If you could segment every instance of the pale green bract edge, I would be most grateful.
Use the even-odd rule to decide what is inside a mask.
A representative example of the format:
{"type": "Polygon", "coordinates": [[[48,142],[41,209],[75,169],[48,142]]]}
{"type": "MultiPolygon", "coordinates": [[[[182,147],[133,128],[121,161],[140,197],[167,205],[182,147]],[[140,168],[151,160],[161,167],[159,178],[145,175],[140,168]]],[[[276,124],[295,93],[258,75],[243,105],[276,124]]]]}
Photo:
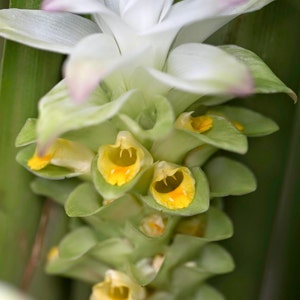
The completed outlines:
{"type": "Polygon", "coordinates": [[[57,85],[45,96],[39,101],[39,118],[37,124],[38,146],[42,152],[53,142],[55,138],[66,132],[77,129],[94,125],[99,124],[107,120],[117,113],[121,108],[135,92],[134,90],[128,92],[112,102],[108,102],[107,96],[99,86],[93,93],[92,93],[87,102],[80,104],[76,104],[72,102],[69,95],[64,81],[62,81],[57,85]]]}
{"type": "Polygon", "coordinates": [[[210,194],[211,198],[219,197],[223,197],[231,195],[241,195],[249,193],[255,191],[257,186],[255,177],[251,171],[246,166],[241,163],[231,159],[224,157],[216,157],[208,162],[204,167],[204,170],[208,178],[210,185],[210,194]]]}
{"type": "Polygon", "coordinates": [[[296,94],[281,81],[262,60],[254,53],[249,50],[240,47],[235,45],[226,45],[224,46],[220,46],[221,49],[234,56],[238,59],[243,63],[248,66],[252,75],[254,79],[255,89],[255,93],[287,93],[296,103],[297,99],[296,94]]]}

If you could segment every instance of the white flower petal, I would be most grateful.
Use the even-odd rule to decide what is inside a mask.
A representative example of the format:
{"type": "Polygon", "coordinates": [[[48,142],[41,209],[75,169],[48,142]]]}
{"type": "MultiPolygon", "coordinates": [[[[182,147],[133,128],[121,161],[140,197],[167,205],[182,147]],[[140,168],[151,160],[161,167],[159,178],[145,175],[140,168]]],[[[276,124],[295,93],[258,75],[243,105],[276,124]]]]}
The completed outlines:
{"type": "Polygon", "coordinates": [[[187,26],[181,30],[175,42],[174,47],[184,43],[191,42],[202,42],[212,34],[224,25],[239,15],[245,13],[260,9],[275,0],[251,0],[246,3],[231,6],[226,10],[225,10],[219,15],[215,17],[204,20],[201,20],[193,24],[187,26]]]}
{"type": "Polygon", "coordinates": [[[114,35],[121,49],[125,48],[131,43],[131,39],[134,31],[119,15],[119,1],[90,0],[44,0],[42,6],[43,10],[54,11],[66,11],[74,13],[93,13],[95,22],[96,22],[103,32],[114,35]]]}
{"type": "Polygon", "coordinates": [[[185,26],[201,20],[205,20],[219,15],[230,7],[235,6],[239,3],[243,3],[248,0],[184,0],[172,5],[165,17],[160,20],[160,23],[150,29],[145,31],[142,35],[146,37],[156,44],[157,49],[159,49],[159,55],[165,59],[165,57],[169,50],[171,45],[179,31],[185,26]]]}
{"type": "Polygon", "coordinates": [[[153,69],[147,69],[150,75],[164,83],[172,87],[189,92],[199,94],[230,94],[242,96],[253,92],[253,83],[249,71],[245,65],[241,63],[232,56],[214,46],[202,44],[186,44],[178,47],[171,52],[167,61],[166,69],[166,73],[153,69]]]}
{"type": "Polygon", "coordinates": [[[150,29],[148,33],[160,32],[176,28],[177,32],[184,26],[192,23],[197,21],[213,17],[220,14],[231,7],[236,6],[236,2],[245,2],[246,0],[188,0],[184,0],[186,1],[181,1],[175,4],[171,7],[166,15],[161,21],[161,23],[151,29],[150,29]]]}
{"type": "Polygon", "coordinates": [[[42,8],[43,10],[52,11],[66,11],[76,13],[91,13],[98,12],[104,10],[106,10],[105,6],[98,0],[44,0],[42,3],[42,8]]]}
{"type": "Polygon", "coordinates": [[[152,27],[157,24],[160,20],[168,11],[171,6],[172,1],[160,0],[151,1],[147,0],[120,0],[120,15],[126,22],[128,24],[134,28],[139,32],[141,32],[152,27]]]}
{"type": "Polygon", "coordinates": [[[34,10],[6,9],[0,11],[0,35],[6,38],[37,48],[62,53],[69,53],[73,46],[81,39],[90,34],[101,31],[100,30],[95,23],[82,17],[67,13],[51,13],[43,11],[34,10]]]}
{"type": "Polygon", "coordinates": [[[132,42],[132,38],[135,34],[136,29],[131,28],[120,16],[120,5],[119,0],[75,0],[44,0],[42,4],[42,9],[49,11],[66,11],[74,13],[93,13],[93,19],[101,29],[105,33],[115,36],[121,50],[126,49],[132,42]]]}
{"type": "Polygon", "coordinates": [[[145,54],[148,49],[143,43],[140,47],[137,45],[133,45],[134,50],[125,54],[121,55],[118,46],[113,37],[105,34],[94,34],[82,40],[76,47],[69,57],[65,64],[65,72],[66,80],[71,96],[75,102],[79,102],[84,101],[101,80],[105,79],[112,72],[117,69],[120,71],[128,65],[133,69],[135,64],[140,63],[147,62],[145,54]]]}
{"type": "Polygon", "coordinates": [[[111,12],[110,13],[100,14],[94,14],[93,17],[95,21],[104,33],[106,33],[114,36],[119,47],[121,51],[122,52],[132,48],[131,47],[131,46],[136,38],[136,34],[134,30],[123,20],[117,15],[111,12]]]}
{"type": "Polygon", "coordinates": [[[78,44],[65,63],[64,71],[67,83],[72,99],[77,102],[83,101],[98,84],[99,81],[107,75],[115,61],[119,59],[120,55],[118,47],[113,37],[105,34],[95,34],[87,37],[78,44]]]}

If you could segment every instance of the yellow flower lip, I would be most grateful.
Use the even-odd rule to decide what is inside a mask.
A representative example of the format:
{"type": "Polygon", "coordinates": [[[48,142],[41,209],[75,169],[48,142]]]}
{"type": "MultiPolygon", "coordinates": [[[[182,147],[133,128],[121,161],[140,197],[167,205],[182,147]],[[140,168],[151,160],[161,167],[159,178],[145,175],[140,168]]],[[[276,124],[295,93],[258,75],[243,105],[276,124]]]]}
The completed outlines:
{"type": "Polygon", "coordinates": [[[27,163],[28,166],[31,170],[38,171],[44,168],[49,164],[50,164],[52,157],[53,159],[54,152],[49,152],[46,154],[42,156],[39,156],[38,153],[35,152],[32,158],[31,157],[27,163]]]}
{"type": "Polygon", "coordinates": [[[37,150],[32,157],[28,160],[27,165],[30,169],[34,171],[38,171],[44,168],[49,164],[53,165],[67,168],[79,173],[89,173],[90,171],[91,163],[94,157],[94,153],[84,145],[77,142],[60,138],[57,139],[43,156],[39,156],[37,150]]]}
{"type": "Polygon", "coordinates": [[[145,148],[134,139],[130,133],[125,131],[122,131],[118,134],[115,145],[104,145],[99,148],[97,166],[99,171],[107,183],[114,185],[121,186],[132,181],[140,171],[144,165],[150,165],[153,161],[151,156],[145,148]]]}
{"type": "Polygon", "coordinates": [[[195,195],[195,181],[189,169],[188,168],[162,161],[157,164],[155,169],[153,178],[152,182],[150,186],[150,192],[155,200],[160,204],[165,207],[172,210],[185,208],[189,206],[193,200],[195,195]]]}
{"type": "Polygon", "coordinates": [[[90,300],[144,300],[146,296],[145,290],[143,288],[133,281],[125,274],[121,272],[113,270],[108,270],[105,275],[104,281],[97,284],[93,287],[93,291],[90,300]]]}
{"type": "Polygon", "coordinates": [[[178,117],[176,121],[175,126],[180,129],[184,129],[196,132],[201,133],[205,132],[209,130],[213,127],[213,119],[209,116],[205,115],[194,117],[191,116],[193,112],[186,112],[188,113],[183,113],[178,117]]]}

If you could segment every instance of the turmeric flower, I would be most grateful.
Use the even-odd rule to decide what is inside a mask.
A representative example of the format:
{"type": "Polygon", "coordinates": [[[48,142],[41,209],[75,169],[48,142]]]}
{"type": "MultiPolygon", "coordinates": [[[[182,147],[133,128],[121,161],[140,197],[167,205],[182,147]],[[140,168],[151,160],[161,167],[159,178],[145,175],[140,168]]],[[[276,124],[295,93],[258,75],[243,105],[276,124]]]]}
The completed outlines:
{"type": "Polygon", "coordinates": [[[213,120],[210,116],[206,116],[206,115],[194,117],[192,116],[192,112],[187,112],[189,113],[182,113],[178,118],[176,121],[176,127],[197,132],[202,133],[207,131],[213,127],[213,120]]]}
{"type": "Polygon", "coordinates": [[[77,142],[76,142],[60,138],[56,140],[46,152],[45,154],[41,155],[36,151],[32,157],[28,160],[27,164],[30,169],[34,171],[38,171],[44,168],[50,164],[70,169],[76,172],[83,173],[90,173],[91,163],[95,155],[92,151],[85,146],[77,142]]]}
{"type": "Polygon", "coordinates": [[[108,184],[121,186],[130,182],[140,171],[144,166],[152,165],[152,158],[148,151],[140,144],[135,140],[129,132],[122,131],[118,134],[115,145],[104,145],[99,148],[99,154],[97,163],[98,169],[101,174],[108,184]]]}
{"type": "Polygon", "coordinates": [[[180,166],[162,161],[157,164],[154,173],[153,179],[150,187],[150,191],[155,200],[160,204],[170,209],[179,209],[184,208],[190,205],[194,198],[195,192],[195,181],[189,169],[185,167],[180,166]]]}
{"type": "Polygon", "coordinates": [[[140,286],[136,283],[129,277],[123,273],[113,270],[108,270],[105,275],[105,278],[103,282],[97,284],[93,287],[93,291],[90,300],[142,300],[146,299],[145,289],[140,286]]]}

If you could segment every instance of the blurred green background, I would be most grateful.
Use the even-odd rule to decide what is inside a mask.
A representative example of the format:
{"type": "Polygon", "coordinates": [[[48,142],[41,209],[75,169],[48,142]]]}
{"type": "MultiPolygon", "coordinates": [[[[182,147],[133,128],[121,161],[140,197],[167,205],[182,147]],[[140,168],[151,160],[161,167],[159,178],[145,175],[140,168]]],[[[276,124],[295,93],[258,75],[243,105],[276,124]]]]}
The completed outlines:
{"type": "MultiPolygon", "coordinates": [[[[300,104],[294,104],[288,95],[279,95],[259,95],[244,99],[235,100],[235,104],[241,104],[267,115],[277,122],[280,127],[280,131],[270,136],[250,140],[248,154],[237,157],[250,167],[257,176],[258,188],[256,192],[246,196],[227,198],[224,207],[234,222],[235,236],[223,243],[236,260],[236,269],[233,273],[212,279],[213,284],[222,291],[228,300],[287,300],[300,299],[300,292],[298,288],[300,263],[298,259],[300,239],[300,104]]],[[[67,225],[62,210],[47,199],[40,199],[30,192],[29,183],[33,177],[15,162],[16,150],[14,146],[15,137],[27,118],[36,116],[37,100],[61,77],[60,66],[63,58],[59,55],[36,50],[7,41],[3,52],[0,99],[0,278],[22,288],[39,300],[68,299],[73,300],[86,298],[87,292],[83,285],[64,279],[44,275],[43,268],[46,252],[52,244],[56,243],[67,229],[67,225]]],[[[277,0],[261,11],[241,16],[214,35],[209,41],[215,44],[236,44],[251,50],[258,54],[268,64],[278,77],[297,93],[300,87],[300,7],[299,0],[277,0]]],[[[38,8],[40,1],[34,0],[10,0],[10,6],[22,8],[38,8]]],[[[0,1],[2,9],[8,5],[7,1],[0,1]]]]}

